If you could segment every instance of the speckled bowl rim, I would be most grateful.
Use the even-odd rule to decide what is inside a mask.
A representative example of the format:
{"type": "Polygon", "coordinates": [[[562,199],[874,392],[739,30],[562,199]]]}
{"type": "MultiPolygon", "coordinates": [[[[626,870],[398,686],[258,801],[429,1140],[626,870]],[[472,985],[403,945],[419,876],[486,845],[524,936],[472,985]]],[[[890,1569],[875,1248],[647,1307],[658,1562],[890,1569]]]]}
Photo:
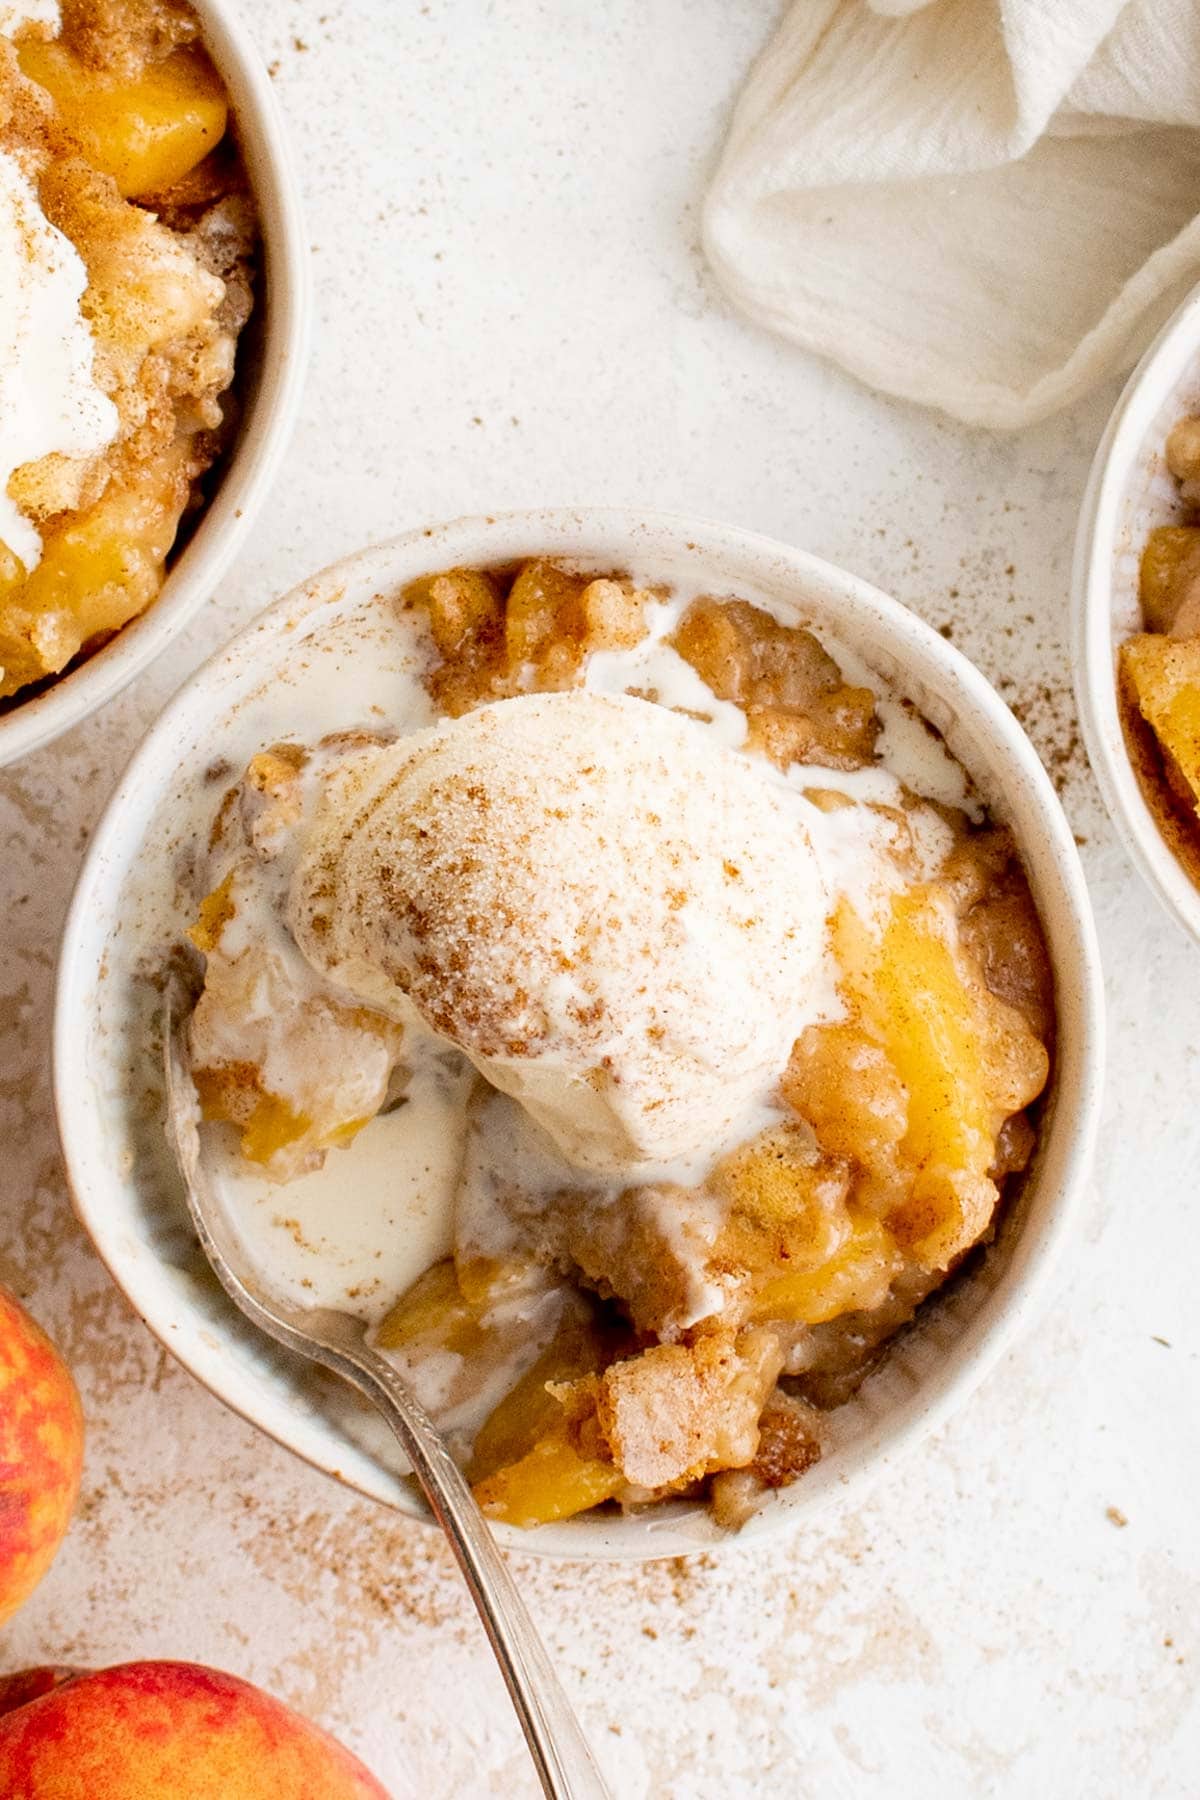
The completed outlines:
{"type": "Polygon", "coordinates": [[[352,582],[383,593],[421,573],[456,564],[505,563],[533,553],[594,558],[651,573],[671,556],[691,559],[750,591],[785,579],[818,620],[871,635],[877,659],[938,700],[967,767],[1000,767],[1003,804],[1021,845],[1045,923],[1058,988],[1059,1034],[1055,1097],[1003,1273],[933,1368],[838,1464],[823,1460],[801,1482],[782,1492],[735,1537],[716,1532],[702,1509],[663,1509],[626,1519],[592,1515],[525,1533],[501,1527],[500,1539],[521,1551],[577,1560],[640,1560],[733,1547],[810,1518],[834,1497],[857,1494],[945,1420],[1003,1354],[1037,1302],[1085,1187],[1098,1121],[1104,1058],[1103,995],[1095,927],[1072,833],[1038,756],[1006,705],[961,653],[898,602],[845,571],[767,538],[716,523],[669,515],[605,509],[555,510],[464,519],[412,532],[339,563],[277,602],[205,665],[176,696],[136,752],[97,827],[73,897],[62,940],[55,1005],[53,1069],[55,1102],[66,1167],[78,1215],[118,1285],[159,1340],[217,1397],[314,1465],[362,1492],[420,1518],[427,1516],[405,1482],[349,1448],[343,1434],[229,1365],[238,1322],[232,1311],[225,1343],[198,1309],[182,1303],[156,1260],[130,1244],[137,1223],[132,1194],[104,1147],[105,1104],[88,1083],[87,1032],[81,1029],[125,875],[175,769],[172,746],[183,741],[232,673],[352,582]]]}
{"type": "Polygon", "coordinates": [[[111,642],[37,695],[0,714],[0,766],[11,764],[63,735],[111,700],[161,653],[214,593],[251,528],[281,463],[297,413],[307,358],[311,312],[310,262],[298,185],[283,119],[267,72],[235,8],[224,0],[191,0],[202,22],[203,40],[228,90],[259,215],[263,256],[260,298],[265,320],[256,344],[253,396],[228,463],[200,521],[149,609],[122,629],[111,642]]]}
{"type": "Polygon", "coordinates": [[[1125,530],[1124,515],[1128,497],[1148,454],[1162,452],[1161,416],[1175,392],[1200,360],[1200,286],[1196,287],[1169,320],[1133,372],[1111,416],[1093,461],[1080,513],[1072,571],[1072,623],[1075,688],[1086,748],[1107,810],[1136,869],[1163,907],[1195,939],[1200,942],[1200,892],[1164,838],[1134,770],[1121,722],[1116,675],[1118,632],[1115,573],[1125,530]]]}

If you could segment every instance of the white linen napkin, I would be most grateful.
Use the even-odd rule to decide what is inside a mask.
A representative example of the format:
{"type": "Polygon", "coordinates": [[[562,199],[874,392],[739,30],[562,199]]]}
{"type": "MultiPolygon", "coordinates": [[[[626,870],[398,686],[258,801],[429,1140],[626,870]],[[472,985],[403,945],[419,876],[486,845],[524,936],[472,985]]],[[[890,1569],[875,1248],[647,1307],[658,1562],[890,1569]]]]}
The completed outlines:
{"type": "Polygon", "coordinates": [[[1130,365],[1200,272],[1200,0],[796,0],[741,95],[705,210],[705,248],[729,297],[750,316],[881,388],[981,425],[1019,427],[1064,406],[1117,366],[1130,365]]]}

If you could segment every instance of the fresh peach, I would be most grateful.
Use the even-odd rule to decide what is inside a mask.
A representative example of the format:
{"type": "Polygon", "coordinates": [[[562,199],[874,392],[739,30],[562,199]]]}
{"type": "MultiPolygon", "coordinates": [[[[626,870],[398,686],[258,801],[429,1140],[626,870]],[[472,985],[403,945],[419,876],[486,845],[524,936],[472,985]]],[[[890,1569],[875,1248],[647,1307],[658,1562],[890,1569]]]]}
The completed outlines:
{"type": "Polygon", "coordinates": [[[135,1662],[91,1673],[35,1670],[11,1679],[17,1705],[0,1716],[0,1793],[8,1800],[272,1800],[389,1800],[385,1791],[363,1765],[329,1735],[264,1692],[235,1677],[198,1665],[176,1662],[135,1662]]]}
{"type": "Polygon", "coordinates": [[[29,1596],[48,1569],[67,1530],[78,1493],[83,1451],[83,1419],[78,1395],[70,1373],[52,1343],[12,1295],[0,1287],[0,1623],[9,1617],[29,1596]]]}

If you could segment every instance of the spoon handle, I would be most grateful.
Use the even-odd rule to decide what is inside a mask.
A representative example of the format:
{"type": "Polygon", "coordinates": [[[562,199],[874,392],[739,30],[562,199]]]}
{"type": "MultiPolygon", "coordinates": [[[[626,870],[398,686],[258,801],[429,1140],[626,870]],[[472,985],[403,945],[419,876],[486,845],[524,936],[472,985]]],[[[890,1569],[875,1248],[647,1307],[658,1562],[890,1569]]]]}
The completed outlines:
{"type": "Polygon", "coordinates": [[[344,1357],[353,1367],[352,1378],[389,1422],[456,1557],[504,1677],[544,1791],[553,1800],[609,1800],[608,1792],[569,1702],[488,1525],[456,1463],[422,1407],[390,1364],[365,1345],[344,1357]]]}

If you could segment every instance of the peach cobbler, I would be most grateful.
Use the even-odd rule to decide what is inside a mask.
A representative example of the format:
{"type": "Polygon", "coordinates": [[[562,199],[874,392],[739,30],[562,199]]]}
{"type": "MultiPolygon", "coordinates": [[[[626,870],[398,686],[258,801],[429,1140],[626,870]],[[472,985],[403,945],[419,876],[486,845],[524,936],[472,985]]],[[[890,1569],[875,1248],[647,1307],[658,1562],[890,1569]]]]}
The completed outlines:
{"type": "Polygon", "coordinates": [[[1200,885],[1200,417],[1179,419],[1167,438],[1164,458],[1177,484],[1181,511],[1179,522],[1152,529],[1141,557],[1139,595],[1145,629],[1123,643],[1119,653],[1120,698],[1127,740],[1142,785],[1168,841],[1195,881],[1200,885]]]}
{"type": "Polygon", "coordinates": [[[62,8],[25,0],[5,10],[0,53],[0,246],[6,272],[0,302],[0,696],[15,696],[98,646],[154,601],[185,515],[203,502],[203,478],[221,452],[234,422],[230,399],[238,337],[250,313],[256,215],[231,132],[225,90],[201,43],[196,15],[180,0],[62,0],[62,8]]]}
{"type": "Polygon", "coordinates": [[[201,898],[190,936],[205,962],[189,1040],[201,1111],[246,1163],[288,1183],[389,1111],[453,1082],[462,1137],[452,1188],[452,1249],[391,1304],[375,1330],[450,1434],[489,1515],[526,1526],[607,1504],[638,1508],[668,1496],[706,1497],[729,1525],[820,1457],[824,1412],[849,1398],[898,1330],[995,1227],[1007,1186],[1031,1160],[1054,1039],[1053,989],[1039,921],[1010,835],[991,822],[940,740],[842,651],[756,605],[536,560],[498,570],[448,569],[392,599],[422,636],[431,725],[400,734],[365,729],[262,749],[223,796],[196,879],[201,898]]]}

